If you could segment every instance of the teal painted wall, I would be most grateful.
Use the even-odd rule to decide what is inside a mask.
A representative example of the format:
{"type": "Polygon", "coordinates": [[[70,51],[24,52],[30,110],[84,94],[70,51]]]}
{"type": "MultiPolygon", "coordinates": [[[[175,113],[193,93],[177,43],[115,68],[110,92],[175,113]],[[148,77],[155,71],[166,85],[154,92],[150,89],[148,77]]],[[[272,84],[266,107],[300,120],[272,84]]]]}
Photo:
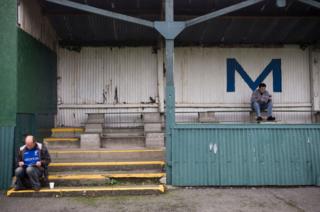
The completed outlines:
{"type": "Polygon", "coordinates": [[[0,30],[1,28],[0,37],[0,82],[0,162],[0,189],[6,189],[11,183],[14,139],[14,132],[16,119],[17,87],[17,39],[16,16],[16,1],[8,0],[0,0],[0,30]]]}
{"type": "Polygon", "coordinates": [[[50,129],[54,127],[54,116],[57,110],[57,57],[56,53],[22,30],[18,29],[18,56],[17,71],[18,87],[17,108],[17,112],[14,149],[16,154],[18,149],[24,142],[24,138],[25,134],[32,134],[36,136],[39,142],[42,142],[43,138],[50,136],[50,129]]]}
{"type": "Polygon", "coordinates": [[[8,0],[2,0],[0,3],[0,27],[1,31],[0,36],[0,66],[1,64],[0,73],[0,101],[1,99],[0,108],[0,126],[14,126],[15,124],[16,105],[17,101],[16,97],[17,89],[16,75],[17,73],[17,39],[16,16],[16,1],[8,0]]]}
{"type": "Polygon", "coordinates": [[[259,186],[264,185],[281,186],[304,185],[316,185],[320,183],[320,125],[251,125],[177,125],[172,132],[173,137],[172,144],[172,184],[178,186],[259,186]]]}
{"type": "Polygon", "coordinates": [[[56,53],[51,50],[25,32],[19,29],[18,32],[18,94],[18,104],[17,109],[18,113],[56,113],[57,109],[57,57],[56,53]]]}

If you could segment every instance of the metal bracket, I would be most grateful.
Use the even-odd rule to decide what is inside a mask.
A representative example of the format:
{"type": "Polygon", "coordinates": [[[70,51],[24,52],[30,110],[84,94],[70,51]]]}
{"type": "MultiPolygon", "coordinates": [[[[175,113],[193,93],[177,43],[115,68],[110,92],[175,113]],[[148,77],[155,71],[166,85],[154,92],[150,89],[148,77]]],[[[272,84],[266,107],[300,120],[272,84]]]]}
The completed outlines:
{"type": "Polygon", "coordinates": [[[311,0],[298,0],[301,2],[309,5],[317,8],[320,9],[320,2],[319,1],[311,0]]]}
{"type": "Polygon", "coordinates": [[[174,40],[177,36],[177,35],[181,33],[185,28],[186,27],[185,22],[179,22],[175,21],[171,22],[167,21],[155,21],[154,24],[155,29],[166,39],[170,40],[174,40]]]}
{"type": "Polygon", "coordinates": [[[276,3],[277,7],[285,7],[286,5],[286,0],[277,0],[276,3]]]}

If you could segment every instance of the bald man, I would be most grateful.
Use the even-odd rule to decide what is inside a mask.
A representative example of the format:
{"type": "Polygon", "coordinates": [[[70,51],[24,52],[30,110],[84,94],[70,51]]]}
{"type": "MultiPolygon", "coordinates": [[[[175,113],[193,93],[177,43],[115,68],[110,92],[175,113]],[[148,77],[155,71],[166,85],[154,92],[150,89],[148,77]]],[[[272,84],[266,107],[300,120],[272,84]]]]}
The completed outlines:
{"type": "Polygon", "coordinates": [[[39,191],[41,187],[40,178],[43,177],[47,178],[47,174],[45,174],[47,167],[51,161],[49,153],[47,149],[43,144],[36,142],[35,138],[31,135],[27,135],[25,138],[25,146],[20,147],[17,160],[17,167],[15,171],[16,181],[15,186],[15,190],[20,190],[24,189],[31,188],[36,191],[39,191]]]}

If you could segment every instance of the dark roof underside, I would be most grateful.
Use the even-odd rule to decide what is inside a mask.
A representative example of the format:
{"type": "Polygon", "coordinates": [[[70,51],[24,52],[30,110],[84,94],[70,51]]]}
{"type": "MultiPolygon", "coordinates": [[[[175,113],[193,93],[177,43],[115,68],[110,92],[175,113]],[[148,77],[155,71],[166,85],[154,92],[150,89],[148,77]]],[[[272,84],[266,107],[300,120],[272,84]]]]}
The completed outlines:
{"type": "MultiPolygon", "coordinates": [[[[251,44],[249,45],[310,44],[319,43],[320,37],[320,10],[293,0],[287,0],[287,5],[284,9],[276,7],[275,0],[270,0],[258,4],[229,14],[191,27],[184,30],[176,39],[176,45],[202,45],[206,46],[215,45],[232,45],[251,44]]],[[[60,43],[64,45],[96,46],[103,45],[129,45],[133,46],[146,45],[156,45],[161,38],[155,30],[150,28],[112,19],[49,3],[43,0],[39,1],[43,9],[44,14],[49,18],[60,39],[60,43]]],[[[153,21],[158,20],[164,20],[162,0],[72,0],[75,2],[83,3],[92,6],[146,19],[153,21]]],[[[187,20],[231,5],[242,1],[240,0],[175,0],[175,20],[187,20]]]]}

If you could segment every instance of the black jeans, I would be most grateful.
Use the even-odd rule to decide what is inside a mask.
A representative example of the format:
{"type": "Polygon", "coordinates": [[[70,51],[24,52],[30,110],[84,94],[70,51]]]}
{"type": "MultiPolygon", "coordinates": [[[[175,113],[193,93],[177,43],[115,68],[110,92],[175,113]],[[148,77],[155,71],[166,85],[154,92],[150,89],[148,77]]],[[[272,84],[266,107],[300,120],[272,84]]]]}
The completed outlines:
{"type": "Polygon", "coordinates": [[[19,167],[15,169],[16,183],[16,187],[19,188],[31,188],[29,187],[35,188],[39,188],[41,187],[40,178],[43,174],[43,170],[42,172],[38,167],[19,167]]]}

